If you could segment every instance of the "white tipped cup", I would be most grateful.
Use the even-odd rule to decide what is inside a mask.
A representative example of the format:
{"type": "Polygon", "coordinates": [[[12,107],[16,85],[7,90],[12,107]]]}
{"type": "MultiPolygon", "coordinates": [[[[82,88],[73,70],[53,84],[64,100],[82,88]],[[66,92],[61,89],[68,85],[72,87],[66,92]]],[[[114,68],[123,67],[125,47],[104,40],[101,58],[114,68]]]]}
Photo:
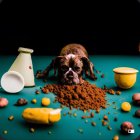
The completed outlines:
{"type": "Polygon", "coordinates": [[[31,53],[33,53],[33,50],[28,48],[24,48],[20,47],[18,50],[20,53],[19,54],[10,68],[9,71],[16,71],[18,72],[23,76],[25,84],[24,86],[26,87],[35,86],[34,78],[34,74],[32,62],[31,53]]]}
{"type": "Polygon", "coordinates": [[[2,76],[1,81],[1,86],[6,92],[11,93],[16,93],[21,91],[24,87],[24,80],[23,76],[19,73],[15,71],[11,71],[7,72],[2,76]]]}

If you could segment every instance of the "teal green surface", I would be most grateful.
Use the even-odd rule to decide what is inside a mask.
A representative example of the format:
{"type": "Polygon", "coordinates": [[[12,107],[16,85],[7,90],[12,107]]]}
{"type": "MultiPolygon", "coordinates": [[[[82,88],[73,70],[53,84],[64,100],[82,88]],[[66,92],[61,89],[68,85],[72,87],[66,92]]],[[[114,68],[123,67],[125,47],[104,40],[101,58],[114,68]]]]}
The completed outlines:
{"type": "MultiPolygon", "coordinates": [[[[0,95],[2,97],[6,97],[9,101],[8,106],[4,108],[0,108],[0,137],[2,137],[6,140],[58,140],[90,140],[111,140],[115,134],[119,135],[120,140],[125,140],[127,139],[132,140],[140,135],[140,126],[137,125],[140,124],[140,119],[133,116],[136,110],[140,108],[140,107],[134,106],[132,102],[132,95],[135,93],[140,92],[140,74],[138,73],[137,77],[137,81],[133,88],[127,90],[123,90],[121,95],[113,95],[107,94],[108,103],[116,102],[117,110],[113,108],[116,105],[111,105],[107,109],[103,109],[100,113],[94,113],[95,115],[93,119],[89,118],[87,123],[80,117],[84,114],[82,111],[73,109],[72,112],[77,113],[77,117],[71,116],[69,115],[63,116],[63,113],[66,113],[70,110],[66,107],[62,109],[62,117],[60,121],[51,126],[41,125],[35,125],[29,124],[24,121],[21,116],[24,109],[28,107],[41,107],[41,101],[42,97],[48,97],[51,99],[51,103],[48,107],[56,108],[60,107],[60,103],[53,103],[55,96],[53,93],[45,94],[41,93],[37,95],[35,93],[36,89],[39,89],[46,84],[41,80],[35,79],[36,86],[31,88],[24,88],[24,90],[17,94],[6,94],[1,88],[0,95]],[[120,124],[125,121],[129,121],[133,123],[135,129],[135,133],[128,135],[124,135],[120,133],[120,124]],[[125,101],[130,102],[132,106],[131,111],[126,113],[122,112],[120,108],[122,102],[125,101]],[[22,98],[26,98],[29,102],[27,105],[18,107],[13,105],[16,103],[17,99],[22,98]],[[109,124],[112,128],[111,132],[107,128],[107,126],[102,126],[102,119],[105,114],[109,117],[109,124]],[[35,127],[35,132],[33,133],[29,132],[29,127],[35,127]],[[9,122],[8,117],[14,114],[14,120],[9,122]],[[38,99],[36,104],[32,104],[31,101],[34,98],[38,99]],[[96,122],[96,126],[92,126],[91,123],[92,121],[96,122]],[[83,129],[83,133],[78,132],[79,128],[83,129]],[[4,129],[8,131],[8,134],[3,134],[4,129]],[[118,118],[118,122],[114,122],[114,117],[118,118]],[[47,134],[50,130],[53,134],[47,134]],[[107,113],[110,112],[110,114],[107,113]]],[[[95,81],[91,81],[88,79],[90,83],[95,84],[99,87],[103,87],[103,85],[117,89],[114,81],[114,77],[113,68],[121,66],[126,66],[135,68],[140,70],[140,56],[133,56],[111,55],[96,55],[94,56],[90,56],[91,61],[94,63],[96,69],[101,71],[105,76],[104,78],[101,78],[101,74],[96,74],[99,80],[95,81]]],[[[51,61],[54,56],[32,56],[33,61],[34,71],[35,73],[39,69],[44,69],[51,61]]],[[[13,62],[16,56],[0,56],[1,67],[0,68],[0,76],[6,72],[9,68],[13,62]]],[[[56,81],[52,80],[48,80],[47,83],[56,83],[56,81]]],[[[53,75],[53,70],[50,74],[53,75]]]]}

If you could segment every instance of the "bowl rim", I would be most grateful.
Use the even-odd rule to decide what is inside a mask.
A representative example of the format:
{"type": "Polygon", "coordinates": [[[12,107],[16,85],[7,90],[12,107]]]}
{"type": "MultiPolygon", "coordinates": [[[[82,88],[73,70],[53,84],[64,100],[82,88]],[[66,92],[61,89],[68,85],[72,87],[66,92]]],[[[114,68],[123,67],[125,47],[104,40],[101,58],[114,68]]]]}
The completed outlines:
{"type": "Polygon", "coordinates": [[[134,74],[139,72],[137,69],[129,67],[116,67],[118,68],[114,68],[113,71],[114,73],[127,74],[134,74]]]}
{"type": "Polygon", "coordinates": [[[9,71],[5,73],[4,73],[1,79],[1,85],[2,89],[9,93],[16,93],[21,91],[24,87],[24,82],[25,84],[23,76],[18,72],[14,71],[9,71]],[[6,77],[9,75],[14,75],[19,77],[22,84],[22,86],[16,91],[14,91],[7,89],[5,85],[4,84],[4,80],[6,80],[6,77]]]}

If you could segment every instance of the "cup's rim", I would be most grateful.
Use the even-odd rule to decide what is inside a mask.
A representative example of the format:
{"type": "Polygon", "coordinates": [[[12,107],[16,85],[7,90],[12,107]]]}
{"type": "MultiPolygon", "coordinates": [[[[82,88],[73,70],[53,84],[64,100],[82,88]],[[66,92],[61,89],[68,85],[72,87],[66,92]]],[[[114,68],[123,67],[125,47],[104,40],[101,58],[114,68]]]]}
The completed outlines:
{"type": "Polygon", "coordinates": [[[128,74],[132,74],[140,72],[136,69],[128,67],[116,67],[118,68],[114,68],[113,71],[115,73],[128,74]]]}
{"type": "Polygon", "coordinates": [[[24,79],[22,75],[18,72],[14,71],[9,71],[4,74],[3,75],[1,79],[1,86],[6,92],[11,93],[16,93],[21,91],[24,87],[24,79]],[[4,83],[6,79],[6,77],[9,75],[14,75],[20,78],[20,83],[21,81],[22,85],[17,91],[12,90],[14,91],[7,89],[7,88],[5,84],[4,83]]]}

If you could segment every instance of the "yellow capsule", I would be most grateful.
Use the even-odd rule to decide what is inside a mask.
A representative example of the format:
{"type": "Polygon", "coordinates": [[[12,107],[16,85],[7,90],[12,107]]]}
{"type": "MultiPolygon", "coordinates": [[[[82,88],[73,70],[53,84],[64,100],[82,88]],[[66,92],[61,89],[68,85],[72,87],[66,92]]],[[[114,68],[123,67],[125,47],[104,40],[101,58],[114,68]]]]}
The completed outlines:
{"type": "Polygon", "coordinates": [[[50,103],[50,99],[45,97],[43,98],[42,99],[42,106],[48,106],[50,103]]]}
{"type": "Polygon", "coordinates": [[[34,104],[36,104],[37,100],[36,99],[32,99],[31,103],[32,102],[34,104]]]}
{"type": "Polygon", "coordinates": [[[123,102],[121,106],[121,108],[122,110],[127,112],[131,110],[131,106],[130,103],[126,102],[123,102]]]}

